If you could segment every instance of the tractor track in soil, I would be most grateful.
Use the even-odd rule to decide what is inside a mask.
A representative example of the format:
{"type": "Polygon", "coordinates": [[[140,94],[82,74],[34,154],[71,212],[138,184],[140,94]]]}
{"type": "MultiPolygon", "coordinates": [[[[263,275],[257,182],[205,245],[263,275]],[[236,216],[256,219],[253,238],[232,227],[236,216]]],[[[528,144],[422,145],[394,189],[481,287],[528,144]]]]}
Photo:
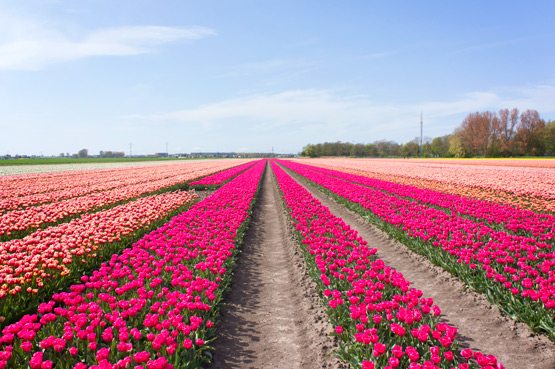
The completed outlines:
{"type": "Polygon", "coordinates": [[[341,205],[309,183],[302,177],[288,169],[284,168],[290,175],[335,215],[341,218],[354,229],[367,241],[369,246],[377,249],[377,254],[386,264],[400,272],[411,282],[411,286],[421,290],[427,298],[431,297],[442,310],[442,321],[458,328],[457,336],[460,343],[460,349],[467,348],[475,349],[485,353],[495,355],[507,369],[531,368],[538,369],[555,369],[555,343],[543,335],[534,333],[526,324],[517,322],[501,313],[497,306],[491,304],[483,295],[467,289],[463,282],[441,268],[433,264],[425,257],[409,250],[405,245],[389,238],[387,234],[368,222],[358,214],[341,205]]]}
{"type": "Polygon", "coordinates": [[[232,368],[262,368],[295,369],[346,368],[337,357],[328,354],[336,347],[334,339],[328,334],[334,330],[327,321],[325,311],[318,297],[315,285],[307,274],[303,258],[284,210],[269,162],[262,179],[261,188],[253,211],[251,223],[244,240],[234,273],[231,289],[224,299],[216,332],[217,339],[213,343],[215,350],[212,364],[205,366],[209,369],[232,368]]]}

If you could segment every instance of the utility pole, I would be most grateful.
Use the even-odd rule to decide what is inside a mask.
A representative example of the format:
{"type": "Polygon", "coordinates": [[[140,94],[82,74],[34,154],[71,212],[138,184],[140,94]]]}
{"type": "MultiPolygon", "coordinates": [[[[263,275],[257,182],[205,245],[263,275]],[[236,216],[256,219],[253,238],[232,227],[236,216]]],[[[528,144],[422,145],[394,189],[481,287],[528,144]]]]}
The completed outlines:
{"type": "Polygon", "coordinates": [[[424,154],[423,153],[422,149],[423,141],[423,112],[421,112],[420,127],[420,155],[424,154]]]}
{"type": "Polygon", "coordinates": [[[166,153],[169,158],[168,144],[167,140],[166,142],[166,153]]]}
{"type": "Polygon", "coordinates": [[[272,157],[274,157],[274,148],[272,145],[272,157]]]}
{"type": "Polygon", "coordinates": [[[132,144],[130,141],[129,145],[130,149],[130,157],[132,157],[132,144]]]}

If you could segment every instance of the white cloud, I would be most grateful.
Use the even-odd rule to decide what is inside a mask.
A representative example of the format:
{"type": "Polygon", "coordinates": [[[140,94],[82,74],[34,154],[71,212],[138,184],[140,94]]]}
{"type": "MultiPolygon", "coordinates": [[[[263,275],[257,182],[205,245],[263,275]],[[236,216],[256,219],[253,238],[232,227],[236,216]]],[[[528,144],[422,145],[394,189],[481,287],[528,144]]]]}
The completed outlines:
{"type": "Polygon", "coordinates": [[[107,28],[93,31],[77,40],[68,32],[57,29],[51,25],[30,20],[2,15],[0,19],[0,69],[21,70],[39,70],[50,64],[69,61],[94,56],[113,56],[136,55],[152,52],[155,46],[179,40],[194,40],[216,34],[212,29],[197,26],[185,27],[143,26],[134,26],[107,28]]]}
{"type": "Polygon", "coordinates": [[[555,108],[551,102],[555,100],[555,86],[532,86],[498,93],[489,91],[468,93],[455,100],[447,101],[432,101],[408,104],[382,104],[375,102],[364,96],[345,96],[329,90],[295,90],[278,93],[256,94],[203,105],[194,108],[154,115],[128,115],[126,119],[138,119],[156,121],[178,121],[200,124],[209,129],[215,123],[245,122],[249,124],[250,129],[261,132],[276,129],[299,128],[301,132],[314,131],[314,126],[319,133],[339,134],[343,136],[352,135],[356,141],[357,134],[367,134],[371,132],[384,137],[395,137],[402,142],[412,139],[419,131],[418,124],[421,110],[424,114],[427,136],[435,136],[450,133],[461,121],[460,116],[475,111],[492,110],[496,111],[502,108],[536,109],[542,114],[555,114],[555,108]]]}
{"type": "Polygon", "coordinates": [[[441,117],[486,110],[498,111],[499,109],[516,107],[522,110],[531,109],[535,109],[542,114],[551,114],[555,113],[555,107],[552,102],[555,101],[555,86],[549,85],[538,85],[507,89],[502,93],[498,93],[490,91],[486,92],[475,92],[466,94],[460,99],[452,101],[440,102],[427,102],[420,105],[422,110],[427,111],[433,116],[441,117]]]}

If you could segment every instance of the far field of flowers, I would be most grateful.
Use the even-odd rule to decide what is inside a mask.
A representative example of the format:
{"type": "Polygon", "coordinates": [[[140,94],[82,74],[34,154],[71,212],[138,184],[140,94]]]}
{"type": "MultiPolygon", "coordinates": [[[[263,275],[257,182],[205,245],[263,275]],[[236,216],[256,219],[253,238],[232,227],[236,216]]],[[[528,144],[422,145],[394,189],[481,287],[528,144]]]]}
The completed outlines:
{"type": "Polygon", "coordinates": [[[459,159],[459,163],[455,160],[414,160],[388,159],[384,160],[368,159],[353,160],[345,159],[318,159],[314,160],[299,160],[303,163],[377,179],[381,179],[390,182],[399,183],[482,200],[504,204],[511,206],[530,209],[537,212],[555,212],[555,160],[474,160],[459,159]]]}

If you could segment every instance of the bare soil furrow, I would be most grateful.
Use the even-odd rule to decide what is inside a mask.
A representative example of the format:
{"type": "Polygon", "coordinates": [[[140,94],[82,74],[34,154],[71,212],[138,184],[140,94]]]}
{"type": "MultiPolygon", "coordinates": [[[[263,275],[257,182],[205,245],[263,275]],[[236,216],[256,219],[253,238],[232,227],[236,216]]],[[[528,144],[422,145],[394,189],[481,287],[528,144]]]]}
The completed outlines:
{"type": "Polygon", "coordinates": [[[231,290],[226,297],[218,325],[217,338],[214,343],[215,351],[213,363],[207,367],[212,369],[223,368],[337,368],[342,366],[334,356],[326,356],[335,346],[333,338],[327,335],[333,330],[326,320],[326,316],[315,289],[304,267],[304,262],[295,238],[290,230],[270,166],[269,165],[263,179],[259,196],[234,274],[231,290]]]}

